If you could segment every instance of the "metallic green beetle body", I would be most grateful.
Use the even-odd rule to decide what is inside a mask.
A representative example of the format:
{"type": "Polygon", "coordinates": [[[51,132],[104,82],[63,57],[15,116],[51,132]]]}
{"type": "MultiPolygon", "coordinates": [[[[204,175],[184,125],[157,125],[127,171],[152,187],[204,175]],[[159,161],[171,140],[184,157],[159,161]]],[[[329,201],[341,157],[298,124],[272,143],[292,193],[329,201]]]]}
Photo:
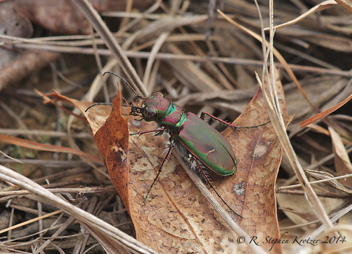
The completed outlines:
{"type": "Polygon", "coordinates": [[[171,136],[170,141],[178,141],[194,156],[208,168],[219,175],[225,176],[232,175],[236,170],[236,157],[229,142],[217,131],[193,113],[184,113],[179,106],[164,98],[161,93],[156,92],[144,100],[140,109],[143,119],[147,121],[155,121],[162,127],[169,132],[171,136]]]}

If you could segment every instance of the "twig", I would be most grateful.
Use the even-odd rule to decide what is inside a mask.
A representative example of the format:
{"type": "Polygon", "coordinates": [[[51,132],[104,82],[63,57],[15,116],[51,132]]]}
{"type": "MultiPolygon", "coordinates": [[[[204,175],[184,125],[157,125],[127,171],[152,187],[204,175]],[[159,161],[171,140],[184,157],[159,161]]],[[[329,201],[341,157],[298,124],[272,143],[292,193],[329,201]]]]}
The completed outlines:
{"type": "MultiPolygon", "coordinates": [[[[182,55],[166,53],[158,53],[155,55],[155,59],[172,60],[187,60],[199,62],[204,62],[211,61],[215,63],[223,63],[240,65],[251,66],[263,66],[263,61],[258,60],[242,59],[238,58],[216,57],[205,57],[193,55],[188,55],[182,54],[182,55]]],[[[300,72],[315,73],[323,75],[323,74],[336,75],[351,78],[352,76],[352,70],[345,71],[343,70],[329,69],[309,66],[305,66],[293,64],[286,64],[293,71],[300,72]]],[[[94,54],[94,50],[90,48],[70,47],[60,47],[49,45],[22,44],[18,44],[17,47],[20,48],[27,48],[36,49],[41,48],[41,49],[55,52],[70,53],[77,54],[75,53],[88,54],[94,54]]],[[[137,58],[148,59],[152,53],[149,52],[123,51],[126,56],[132,58],[137,58]]],[[[97,49],[97,54],[103,55],[110,56],[111,54],[110,50],[104,49],[97,49]]],[[[276,65],[282,68],[285,65],[278,63],[276,65]]]]}

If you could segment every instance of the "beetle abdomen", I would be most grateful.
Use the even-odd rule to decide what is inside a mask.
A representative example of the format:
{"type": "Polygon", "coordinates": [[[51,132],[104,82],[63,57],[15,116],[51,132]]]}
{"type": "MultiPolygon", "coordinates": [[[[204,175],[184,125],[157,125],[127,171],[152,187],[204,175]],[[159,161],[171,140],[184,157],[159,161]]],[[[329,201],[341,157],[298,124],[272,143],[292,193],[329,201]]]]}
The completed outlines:
{"type": "Polygon", "coordinates": [[[189,151],[181,142],[180,140],[176,139],[175,142],[175,146],[177,151],[184,163],[189,166],[189,168],[197,174],[204,183],[208,182],[207,181],[206,177],[204,175],[205,173],[209,181],[208,171],[209,173],[209,168],[201,161],[191,153],[189,151]],[[197,163],[194,161],[197,160],[197,163]],[[201,168],[198,167],[200,166],[201,168]]]}

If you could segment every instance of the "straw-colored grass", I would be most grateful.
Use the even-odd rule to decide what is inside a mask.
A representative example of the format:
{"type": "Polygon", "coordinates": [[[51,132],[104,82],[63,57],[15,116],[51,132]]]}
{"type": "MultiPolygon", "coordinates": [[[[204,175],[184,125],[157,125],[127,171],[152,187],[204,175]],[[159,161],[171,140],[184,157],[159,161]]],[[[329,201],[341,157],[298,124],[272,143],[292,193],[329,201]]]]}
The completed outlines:
{"type": "MultiPolygon", "coordinates": [[[[88,34],[44,36],[57,31],[42,32],[37,25],[34,38],[23,38],[0,34],[0,46],[15,46],[22,54],[0,69],[0,164],[0,234],[0,253],[7,253],[162,253],[228,253],[232,251],[242,253],[344,253],[351,252],[352,228],[349,224],[352,167],[349,157],[351,149],[351,102],[351,51],[350,6],[348,2],[327,0],[319,4],[313,1],[276,1],[262,2],[240,0],[208,1],[126,1],[125,9],[98,12],[86,0],[73,0],[74,6],[86,17],[88,34]],[[239,153],[237,171],[230,180],[214,178],[214,185],[229,198],[241,184],[242,195],[233,195],[234,209],[241,211],[242,218],[226,212],[227,208],[187,165],[179,152],[166,161],[165,173],[152,189],[150,203],[128,206],[134,225],[112,186],[106,166],[110,163],[101,158],[84,117],[79,116],[92,101],[112,102],[120,88],[129,103],[136,97],[121,80],[103,73],[116,72],[126,79],[140,96],[149,96],[152,92],[160,91],[172,102],[196,114],[206,111],[231,123],[243,112],[247,114],[252,105],[261,105],[270,122],[251,134],[256,140],[255,145],[234,138],[241,135],[227,129],[223,134],[237,150],[253,152],[253,160],[244,162],[239,153]],[[188,214],[178,204],[177,195],[191,186],[187,180],[180,181],[183,188],[177,189],[177,180],[172,178],[182,166],[199,190],[182,195],[194,206],[188,214]],[[52,89],[74,100],[55,101],[55,107],[50,106],[52,89]],[[244,170],[248,170],[248,177],[242,184],[234,181],[244,170]],[[261,152],[260,148],[267,164],[256,166],[256,156],[261,152]],[[167,202],[160,204],[155,201],[161,195],[167,195],[167,202]],[[301,128],[299,123],[313,116],[307,127],[301,128]],[[173,183],[178,194],[167,190],[173,183]],[[206,203],[209,211],[198,210],[206,203]],[[221,187],[233,182],[232,188],[221,187]],[[146,219],[140,225],[136,218],[146,219]],[[170,186],[162,182],[168,180],[170,174],[170,186]],[[266,197],[272,193],[272,203],[266,197]],[[255,93],[259,86],[263,93],[255,93]],[[260,97],[261,103],[251,99],[260,97]],[[252,240],[258,237],[260,245],[252,240]],[[266,237],[274,238],[269,244],[266,237]],[[259,167],[262,172],[252,172],[259,167]],[[262,140],[270,140],[262,146],[262,140]]],[[[129,152],[124,151],[130,167],[130,174],[138,175],[143,169],[135,165],[159,165],[166,153],[167,137],[155,137],[146,133],[141,139],[131,138],[129,152]]],[[[111,109],[102,108],[90,114],[84,113],[94,134],[104,123],[111,109]]],[[[131,202],[144,195],[135,190],[149,189],[139,174],[138,187],[130,186],[131,202]]],[[[255,119],[241,119],[237,122],[263,124],[264,113],[255,119]]],[[[129,127],[136,128],[140,122],[130,120],[129,127]]],[[[214,120],[211,125],[222,130],[221,124],[214,120]]]]}

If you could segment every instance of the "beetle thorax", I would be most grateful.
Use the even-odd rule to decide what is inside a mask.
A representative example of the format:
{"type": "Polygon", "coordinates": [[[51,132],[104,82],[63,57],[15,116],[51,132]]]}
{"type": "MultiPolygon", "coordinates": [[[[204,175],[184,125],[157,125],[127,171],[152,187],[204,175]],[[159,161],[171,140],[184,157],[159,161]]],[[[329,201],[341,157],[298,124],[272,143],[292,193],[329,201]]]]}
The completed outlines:
{"type": "Polygon", "coordinates": [[[181,126],[185,118],[185,116],[182,110],[179,106],[174,104],[165,98],[164,98],[162,93],[156,92],[142,102],[142,109],[143,119],[146,121],[154,121],[158,123],[163,126],[170,128],[177,128],[181,126]]]}

